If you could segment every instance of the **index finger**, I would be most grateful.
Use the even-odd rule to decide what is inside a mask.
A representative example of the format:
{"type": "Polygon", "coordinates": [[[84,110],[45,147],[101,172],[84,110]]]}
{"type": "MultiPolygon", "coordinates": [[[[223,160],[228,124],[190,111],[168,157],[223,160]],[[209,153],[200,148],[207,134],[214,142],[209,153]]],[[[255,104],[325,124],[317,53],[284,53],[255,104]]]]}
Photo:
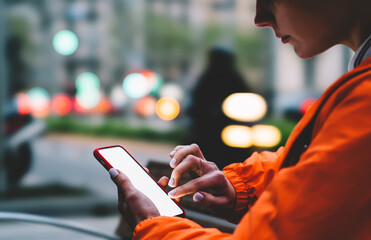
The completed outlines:
{"type": "Polygon", "coordinates": [[[182,146],[177,146],[174,151],[176,151],[175,152],[171,161],[170,164],[171,167],[174,168],[185,158],[189,155],[193,155],[199,158],[205,159],[198,145],[196,144],[190,144],[192,145],[182,146]]]}
{"type": "Polygon", "coordinates": [[[171,198],[179,198],[189,194],[192,194],[201,190],[207,189],[213,187],[214,185],[213,180],[212,182],[210,178],[207,174],[198,178],[192,180],[170,191],[168,194],[171,198]]]}

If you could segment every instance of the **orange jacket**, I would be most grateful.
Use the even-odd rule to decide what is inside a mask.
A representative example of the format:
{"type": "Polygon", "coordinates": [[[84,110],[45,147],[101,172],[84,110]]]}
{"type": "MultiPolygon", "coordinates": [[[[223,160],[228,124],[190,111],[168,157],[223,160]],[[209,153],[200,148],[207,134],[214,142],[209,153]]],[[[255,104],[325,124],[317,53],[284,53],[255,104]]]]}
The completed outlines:
{"type": "Polygon", "coordinates": [[[293,131],[285,146],[274,153],[265,152],[253,155],[244,162],[230,165],[224,169],[224,173],[234,186],[237,193],[237,200],[234,216],[225,216],[231,219],[240,220],[234,234],[221,233],[218,229],[203,228],[188,219],[173,217],[158,217],[145,220],[136,226],[134,239],[238,239],[371,239],[371,90],[371,57],[359,66],[336,81],[308,111],[293,131]]]}

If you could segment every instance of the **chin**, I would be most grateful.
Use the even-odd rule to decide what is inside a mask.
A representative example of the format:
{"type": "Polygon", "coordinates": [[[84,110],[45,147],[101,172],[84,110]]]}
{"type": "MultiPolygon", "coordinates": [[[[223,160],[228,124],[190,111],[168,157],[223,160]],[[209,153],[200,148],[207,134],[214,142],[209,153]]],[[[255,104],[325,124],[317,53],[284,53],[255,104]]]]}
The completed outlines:
{"type": "Polygon", "coordinates": [[[296,49],[294,49],[297,56],[303,59],[308,59],[313,57],[321,53],[322,52],[316,52],[308,51],[310,52],[304,51],[300,51],[296,49]]]}
{"type": "Polygon", "coordinates": [[[308,59],[314,57],[319,54],[320,54],[328,49],[330,47],[324,48],[315,48],[305,47],[295,46],[293,45],[295,52],[297,56],[303,59],[308,59]]]}

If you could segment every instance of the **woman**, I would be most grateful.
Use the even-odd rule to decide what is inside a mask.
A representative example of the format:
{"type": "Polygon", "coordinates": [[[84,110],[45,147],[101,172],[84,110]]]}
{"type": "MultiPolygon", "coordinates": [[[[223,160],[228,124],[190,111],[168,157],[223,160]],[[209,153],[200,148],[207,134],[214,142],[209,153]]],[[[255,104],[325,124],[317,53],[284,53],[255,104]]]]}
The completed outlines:
{"type": "MultiPolygon", "coordinates": [[[[266,152],[254,154],[243,163],[238,163],[227,166],[221,173],[213,163],[205,160],[197,145],[177,146],[171,154],[170,164],[174,169],[168,185],[175,187],[169,194],[176,199],[188,194],[194,194],[194,201],[211,208],[229,220],[239,223],[233,234],[226,234],[214,229],[206,229],[189,220],[175,217],[160,217],[154,206],[141,204],[148,200],[135,189],[124,175],[112,169],[110,173],[119,190],[119,209],[124,216],[131,216],[132,223],[135,228],[134,239],[371,239],[371,191],[368,185],[371,181],[371,153],[371,49],[371,1],[364,0],[257,0],[255,23],[260,27],[271,27],[284,44],[288,43],[293,46],[297,55],[302,58],[310,58],[337,44],[342,44],[356,51],[350,65],[350,71],[335,82],[303,117],[292,133],[285,146],[274,153],[266,152]],[[199,177],[181,186],[177,184],[184,173],[192,170],[198,173],[199,177]]],[[[166,184],[169,179],[163,178],[160,183],[166,184]]]]}

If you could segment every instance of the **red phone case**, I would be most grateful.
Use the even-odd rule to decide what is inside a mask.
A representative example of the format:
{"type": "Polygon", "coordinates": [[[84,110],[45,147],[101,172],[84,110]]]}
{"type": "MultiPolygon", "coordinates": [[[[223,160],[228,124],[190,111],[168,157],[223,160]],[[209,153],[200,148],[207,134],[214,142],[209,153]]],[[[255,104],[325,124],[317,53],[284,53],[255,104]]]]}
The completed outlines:
{"type": "MultiPolygon", "coordinates": [[[[167,195],[167,192],[153,177],[135,158],[123,147],[119,145],[110,145],[112,146],[108,146],[95,149],[93,153],[95,158],[96,158],[103,167],[106,168],[107,171],[114,167],[99,153],[99,150],[104,149],[116,147],[120,147],[121,148],[141,167],[156,183],[167,195]]],[[[185,212],[183,208],[180,206],[178,202],[172,199],[179,207],[182,210],[183,214],[182,216],[185,216],[185,212]]]]}

